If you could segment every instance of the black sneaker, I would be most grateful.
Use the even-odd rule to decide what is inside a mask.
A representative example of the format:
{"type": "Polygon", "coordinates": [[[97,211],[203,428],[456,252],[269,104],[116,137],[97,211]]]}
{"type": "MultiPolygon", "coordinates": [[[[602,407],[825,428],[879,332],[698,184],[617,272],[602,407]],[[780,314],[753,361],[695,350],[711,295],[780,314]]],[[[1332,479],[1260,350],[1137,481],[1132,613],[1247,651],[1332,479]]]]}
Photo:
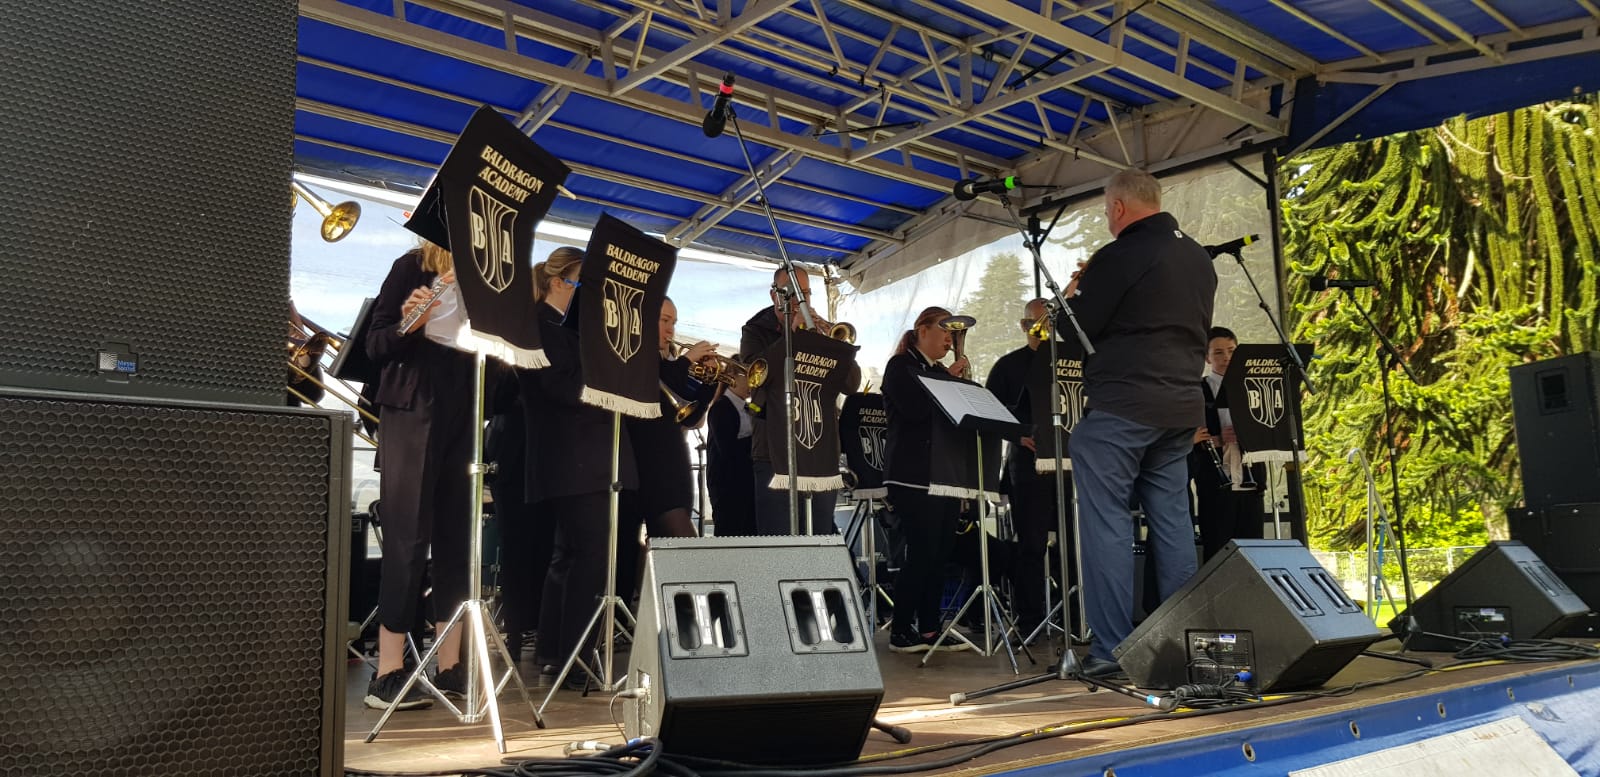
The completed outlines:
{"type": "Polygon", "coordinates": [[[432,685],[445,695],[460,698],[465,697],[467,679],[464,662],[460,662],[445,670],[438,671],[432,679],[432,685]]]}
{"type": "Polygon", "coordinates": [[[941,632],[931,632],[921,635],[922,639],[927,643],[929,650],[934,650],[934,644],[938,642],[937,652],[956,652],[970,649],[969,638],[965,638],[965,633],[959,629],[952,629],[949,635],[945,637],[943,641],[939,642],[941,632]]]}
{"type": "Polygon", "coordinates": [[[920,634],[909,632],[892,631],[889,641],[889,649],[894,652],[907,653],[916,653],[927,652],[932,644],[932,640],[920,634]]]}
{"type": "Polygon", "coordinates": [[[392,705],[398,710],[422,709],[432,706],[432,699],[428,697],[418,685],[414,684],[405,697],[395,701],[411,672],[402,669],[392,671],[381,676],[376,675],[370,682],[364,702],[367,707],[375,709],[386,709],[392,705]]]}

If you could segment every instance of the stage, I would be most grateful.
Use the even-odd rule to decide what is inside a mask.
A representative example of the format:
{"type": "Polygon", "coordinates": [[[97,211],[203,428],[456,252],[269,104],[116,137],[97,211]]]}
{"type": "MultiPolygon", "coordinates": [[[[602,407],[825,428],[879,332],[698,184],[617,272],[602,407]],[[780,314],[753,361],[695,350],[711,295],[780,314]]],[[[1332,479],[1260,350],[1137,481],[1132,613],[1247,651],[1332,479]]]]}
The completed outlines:
{"type": "MultiPolygon", "coordinates": [[[[911,730],[912,745],[901,746],[879,731],[871,732],[863,754],[868,760],[906,749],[1032,732],[1018,744],[956,763],[969,747],[954,747],[890,762],[938,764],[929,773],[1079,775],[1277,773],[1354,775],[1407,762],[1406,776],[1447,773],[1441,751],[1490,774],[1497,766],[1503,774],[1600,774],[1600,661],[1461,665],[1447,654],[1414,654],[1432,660],[1439,669],[1427,673],[1412,665],[1368,657],[1357,658],[1321,690],[1363,685],[1344,694],[1205,714],[1178,711],[1147,721],[1128,720],[1156,712],[1129,697],[1106,691],[1088,692],[1082,683],[1054,681],[957,707],[949,703],[951,693],[968,692],[1014,679],[1003,654],[987,658],[970,652],[937,654],[919,669],[919,656],[890,653],[880,631],[877,648],[886,693],[878,718],[911,730]],[[1320,769],[1326,764],[1361,756],[1369,760],[1320,769]]],[[[375,743],[361,741],[381,714],[360,705],[371,670],[352,662],[347,682],[345,762],[348,769],[378,772],[430,772],[499,765],[503,758],[562,757],[567,744],[587,740],[618,744],[624,739],[608,711],[608,697],[561,691],[545,712],[549,728],[539,731],[513,692],[501,695],[508,753],[498,754],[488,724],[463,725],[441,707],[395,714],[375,743]]],[[[1022,666],[1022,676],[1043,672],[1050,658],[1046,647],[1037,667],[1022,666]]],[[[525,677],[537,682],[537,670],[526,661],[525,677]]],[[[1382,653],[1398,649],[1396,641],[1379,643],[1382,653]]]]}

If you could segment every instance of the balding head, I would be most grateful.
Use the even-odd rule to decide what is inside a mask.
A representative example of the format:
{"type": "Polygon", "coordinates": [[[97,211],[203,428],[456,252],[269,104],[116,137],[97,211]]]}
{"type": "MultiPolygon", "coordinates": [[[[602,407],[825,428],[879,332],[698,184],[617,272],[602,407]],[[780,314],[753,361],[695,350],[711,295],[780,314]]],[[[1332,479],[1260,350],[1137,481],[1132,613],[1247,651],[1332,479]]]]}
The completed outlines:
{"type": "Polygon", "coordinates": [[[1113,236],[1119,236],[1126,226],[1161,211],[1161,188],[1159,183],[1151,174],[1139,170],[1129,169],[1118,172],[1109,179],[1105,188],[1105,204],[1108,227],[1113,236]]]}
{"type": "MultiPolygon", "coordinates": [[[[1037,348],[1043,339],[1034,335],[1034,325],[1046,312],[1046,300],[1042,298],[1037,298],[1026,303],[1023,316],[1019,322],[1022,329],[1026,335],[1030,348],[1037,348]]],[[[1047,321],[1044,331],[1048,331],[1049,324],[1047,321]]]]}

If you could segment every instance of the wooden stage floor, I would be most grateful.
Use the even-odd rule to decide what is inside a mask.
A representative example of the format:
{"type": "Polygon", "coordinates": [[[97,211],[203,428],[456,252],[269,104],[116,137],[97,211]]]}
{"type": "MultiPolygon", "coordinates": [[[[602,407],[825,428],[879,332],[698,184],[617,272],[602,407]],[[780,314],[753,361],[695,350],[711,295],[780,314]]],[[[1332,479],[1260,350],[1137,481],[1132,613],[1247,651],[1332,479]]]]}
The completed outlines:
{"type": "MultiPolygon", "coordinates": [[[[951,693],[968,692],[1015,679],[1003,653],[987,658],[972,652],[937,654],[926,667],[917,667],[918,656],[889,653],[884,633],[879,631],[877,648],[886,694],[878,718],[908,728],[914,737],[911,747],[1015,733],[1058,724],[1139,715],[1152,711],[1132,698],[1107,691],[1088,692],[1082,683],[1054,681],[956,707],[949,703],[951,693]]],[[[489,724],[461,724],[443,707],[395,713],[375,743],[361,741],[381,714],[360,704],[371,672],[364,664],[352,663],[348,671],[345,757],[346,768],[386,772],[433,771],[498,765],[503,758],[561,757],[567,743],[590,740],[619,744],[624,738],[608,712],[608,697],[561,691],[546,711],[547,729],[539,730],[513,690],[501,696],[507,744],[505,757],[497,752],[489,724]]],[[[938,773],[988,774],[1179,739],[1209,736],[1248,727],[1294,720],[1452,689],[1509,679],[1559,666],[1548,663],[1477,666],[1433,673],[1331,697],[1272,707],[1193,717],[1178,715],[1137,725],[1035,740],[944,769],[938,773]]],[[[1417,666],[1361,656],[1328,683],[1330,688],[1400,676],[1416,670],[1417,666]]],[[[880,754],[905,748],[876,730],[869,735],[864,755],[880,754]]],[[[1033,668],[1022,662],[1022,676],[1043,673],[1052,659],[1047,646],[1033,668]]],[[[1420,654],[1443,666],[1454,660],[1446,654],[1420,654]]],[[[537,683],[537,669],[525,661],[524,678],[537,683]]],[[[1389,640],[1376,646],[1379,651],[1398,650],[1398,643],[1389,640]]],[[[952,755],[946,751],[916,759],[931,760],[952,755]]],[[[628,654],[620,652],[618,662],[625,667],[628,654]]],[[[536,704],[544,698],[543,688],[535,695],[536,704]]]]}

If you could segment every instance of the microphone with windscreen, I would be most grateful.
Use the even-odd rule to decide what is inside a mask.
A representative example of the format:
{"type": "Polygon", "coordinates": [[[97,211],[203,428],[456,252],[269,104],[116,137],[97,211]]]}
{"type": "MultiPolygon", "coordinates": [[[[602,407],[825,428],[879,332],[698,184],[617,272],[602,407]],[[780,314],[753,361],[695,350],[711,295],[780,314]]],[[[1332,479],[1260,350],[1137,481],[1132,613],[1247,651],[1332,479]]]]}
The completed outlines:
{"type": "Polygon", "coordinates": [[[728,115],[735,77],[733,73],[729,72],[725,75],[713,106],[702,122],[702,130],[704,135],[709,138],[718,137],[723,133],[728,115]]]}

